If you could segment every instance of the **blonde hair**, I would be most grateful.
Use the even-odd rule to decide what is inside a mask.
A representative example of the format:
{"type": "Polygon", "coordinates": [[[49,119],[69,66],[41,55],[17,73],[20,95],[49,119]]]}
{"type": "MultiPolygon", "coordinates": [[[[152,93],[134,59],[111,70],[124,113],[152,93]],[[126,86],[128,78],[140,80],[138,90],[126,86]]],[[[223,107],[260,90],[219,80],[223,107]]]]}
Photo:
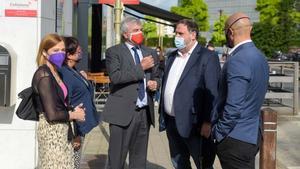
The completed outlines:
{"type": "Polygon", "coordinates": [[[47,52],[48,50],[56,45],[62,41],[63,41],[63,37],[60,36],[56,34],[47,34],[41,41],[39,47],[39,49],[37,55],[36,62],[38,66],[40,66],[46,63],[46,59],[44,55],[43,56],[43,52],[47,52]]]}

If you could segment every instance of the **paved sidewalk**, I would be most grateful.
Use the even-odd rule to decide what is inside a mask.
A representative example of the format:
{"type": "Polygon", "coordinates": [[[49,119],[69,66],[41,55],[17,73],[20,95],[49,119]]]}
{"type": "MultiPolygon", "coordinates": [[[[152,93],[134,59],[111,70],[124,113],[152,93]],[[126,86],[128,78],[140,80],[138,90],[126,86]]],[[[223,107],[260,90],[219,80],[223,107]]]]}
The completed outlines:
{"type": "MultiPolygon", "coordinates": [[[[278,123],[277,146],[277,169],[300,169],[300,116],[289,116],[291,109],[289,108],[275,107],[274,109],[279,112],[278,123]]],[[[108,123],[102,123],[97,127],[92,130],[86,137],[83,148],[83,157],[81,167],[83,169],[104,169],[107,159],[108,142],[109,136],[108,123]]],[[[149,143],[148,150],[148,160],[147,169],[172,169],[171,160],[170,162],[168,143],[165,132],[159,133],[157,128],[151,128],[150,133],[149,143]]],[[[218,159],[215,164],[215,169],[221,169],[218,159]]],[[[258,154],[256,168],[258,169],[259,156],[258,154]]],[[[158,117],[157,113],[155,117],[158,117]]]]}

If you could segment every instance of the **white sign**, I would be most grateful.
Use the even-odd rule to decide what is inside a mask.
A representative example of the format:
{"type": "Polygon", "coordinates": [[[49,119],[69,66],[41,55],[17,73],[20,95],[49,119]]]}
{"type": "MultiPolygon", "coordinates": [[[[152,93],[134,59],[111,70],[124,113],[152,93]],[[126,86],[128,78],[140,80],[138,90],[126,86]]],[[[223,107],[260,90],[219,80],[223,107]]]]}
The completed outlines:
{"type": "Polygon", "coordinates": [[[39,0],[4,0],[4,12],[6,17],[37,17],[38,1],[39,0]]]}

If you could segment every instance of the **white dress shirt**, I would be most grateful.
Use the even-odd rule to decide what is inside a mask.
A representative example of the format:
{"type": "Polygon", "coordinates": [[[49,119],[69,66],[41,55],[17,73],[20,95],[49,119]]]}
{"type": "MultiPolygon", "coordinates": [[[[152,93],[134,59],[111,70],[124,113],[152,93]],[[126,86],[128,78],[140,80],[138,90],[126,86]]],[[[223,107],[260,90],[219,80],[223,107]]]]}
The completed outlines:
{"type": "Polygon", "coordinates": [[[228,55],[231,55],[233,52],[235,50],[240,46],[246,43],[251,42],[253,41],[251,40],[246,40],[244,41],[243,41],[239,43],[235,46],[233,46],[235,47],[231,49],[228,53],[228,55]]]}
{"type": "MultiPolygon", "coordinates": [[[[137,100],[136,105],[140,108],[144,107],[144,106],[148,105],[147,100],[146,84],[146,79],[144,74],[144,82],[145,94],[145,98],[144,96],[143,100],[140,100],[137,96],[137,100]]],[[[136,46],[134,46],[126,42],[125,43],[127,47],[128,47],[130,52],[131,52],[132,57],[134,61],[135,62],[134,52],[132,48],[136,46]]],[[[139,56],[140,60],[140,62],[143,58],[143,56],[140,48],[137,48],[137,52],[139,56]]]]}
{"type": "Polygon", "coordinates": [[[175,116],[173,108],[173,99],[176,88],[180,78],[189,59],[191,54],[197,45],[198,43],[197,41],[194,45],[184,57],[181,52],[178,49],[178,52],[174,61],[170,69],[166,83],[164,94],[164,109],[167,114],[171,116],[175,116]]]}

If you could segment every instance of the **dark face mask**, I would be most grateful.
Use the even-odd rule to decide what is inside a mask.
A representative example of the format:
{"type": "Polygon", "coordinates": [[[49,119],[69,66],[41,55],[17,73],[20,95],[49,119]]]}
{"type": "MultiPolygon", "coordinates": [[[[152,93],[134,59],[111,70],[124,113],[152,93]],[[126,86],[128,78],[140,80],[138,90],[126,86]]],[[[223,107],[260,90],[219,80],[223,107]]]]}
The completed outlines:
{"type": "Polygon", "coordinates": [[[66,58],[68,59],[66,60],[71,60],[77,63],[79,63],[82,59],[82,54],[78,54],[78,55],[77,59],[66,58]]]}
{"type": "Polygon", "coordinates": [[[233,48],[234,46],[230,39],[229,32],[231,30],[228,30],[226,34],[226,46],[230,48],[233,48]]]}

